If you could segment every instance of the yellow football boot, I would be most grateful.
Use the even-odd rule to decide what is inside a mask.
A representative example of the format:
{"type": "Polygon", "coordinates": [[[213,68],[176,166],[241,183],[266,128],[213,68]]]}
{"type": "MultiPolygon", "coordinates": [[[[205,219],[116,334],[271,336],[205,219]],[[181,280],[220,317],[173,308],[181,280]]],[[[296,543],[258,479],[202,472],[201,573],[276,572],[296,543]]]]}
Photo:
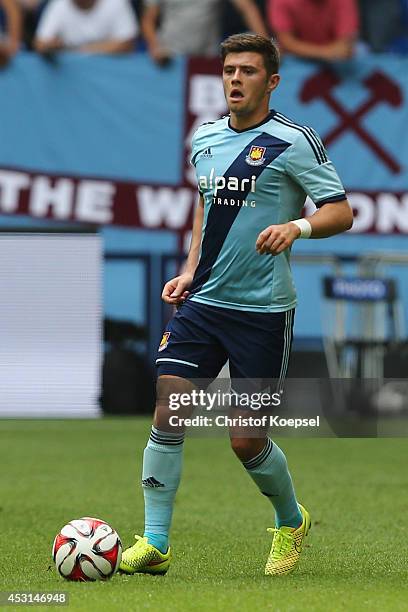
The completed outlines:
{"type": "Polygon", "coordinates": [[[165,575],[169,568],[171,557],[170,547],[165,554],[161,553],[156,547],[148,543],[148,538],[135,535],[136,543],[124,551],[122,555],[122,559],[119,567],[119,571],[127,574],[142,573],[146,573],[158,575],[165,575]]]}
{"type": "Polygon", "coordinates": [[[299,560],[304,544],[304,540],[311,526],[310,516],[304,507],[299,504],[299,508],[302,514],[303,520],[301,525],[297,528],[293,528],[285,526],[278,528],[269,528],[267,531],[274,534],[270,553],[265,568],[265,575],[276,576],[288,574],[294,570],[299,560]]]}

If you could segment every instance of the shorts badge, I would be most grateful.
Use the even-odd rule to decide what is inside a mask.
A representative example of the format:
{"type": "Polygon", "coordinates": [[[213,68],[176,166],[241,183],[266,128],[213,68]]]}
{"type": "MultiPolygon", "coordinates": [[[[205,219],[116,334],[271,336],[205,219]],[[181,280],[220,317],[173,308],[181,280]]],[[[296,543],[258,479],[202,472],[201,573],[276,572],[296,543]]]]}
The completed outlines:
{"type": "Polygon", "coordinates": [[[171,333],[172,332],[165,332],[162,337],[158,350],[159,352],[165,350],[168,345],[169,340],[171,333]]]}
{"type": "Polygon", "coordinates": [[[254,166],[262,165],[264,163],[265,159],[266,147],[256,146],[252,145],[250,149],[248,154],[245,160],[247,164],[254,166]]]}

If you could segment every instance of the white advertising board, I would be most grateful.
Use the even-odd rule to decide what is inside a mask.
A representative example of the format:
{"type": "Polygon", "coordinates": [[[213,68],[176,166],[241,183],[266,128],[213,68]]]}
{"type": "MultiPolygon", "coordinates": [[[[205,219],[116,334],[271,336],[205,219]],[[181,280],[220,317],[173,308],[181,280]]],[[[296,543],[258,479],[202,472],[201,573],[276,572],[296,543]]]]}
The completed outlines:
{"type": "Polygon", "coordinates": [[[87,418],[100,416],[98,402],[102,353],[102,321],[101,286],[102,245],[96,234],[28,234],[0,234],[0,417],[49,418],[87,418]]]}

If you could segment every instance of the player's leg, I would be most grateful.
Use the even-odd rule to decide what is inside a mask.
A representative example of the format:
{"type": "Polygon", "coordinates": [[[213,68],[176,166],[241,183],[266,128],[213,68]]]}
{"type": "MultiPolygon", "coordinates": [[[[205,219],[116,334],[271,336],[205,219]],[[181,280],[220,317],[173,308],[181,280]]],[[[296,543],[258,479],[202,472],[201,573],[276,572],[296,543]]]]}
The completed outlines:
{"type": "Polygon", "coordinates": [[[157,398],[153,426],[143,457],[142,482],[145,505],[145,529],[143,538],[136,536],[136,544],[124,552],[120,569],[125,572],[166,573],[170,562],[170,551],[168,541],[174,502],[181,475],[184,437],[184,426],[178,426],[178,421],[191,415],[190,406],[179,406],[178,411],[171,410],[176,398],[185,393],[190,394],[196,387],[194,380],[214,378],[226,360],[225,352],[210,333],[213,323],[200,308],[184,304],[169,324],[161,342],[156,362],[158,367],[157,398]],[[177,416],[176,423],[171,417],[177,416]]]}
{"type": "MultiPolygon", "coordinates": [[[[250,438],[251,432],[247,432],[248,437],[244,437],[245,433],[242,428],[230,428],[231,447],[242,463],[247,472],[259,489],[261,493],[269,499],[275,509],[275,524],[278,528],[284,525],[296,529],[302,522],[302,515],[298,505],[286,458],[282,450],[266,435],[262,438],[250,438]]],[[[249,416],[247,412],[241,416],[249,416]]]]}
{"type": "MultiPolygon", "coordinates": [[[[189,393],[196,387],[193,383],[179,376],[159,376],[157,383],[157,397],[153,425],[143,456],[142,478],[145,512],[145,524],[143,537],[136,536],[136,543],[124,551],[120,568],[124,572],[130,574],[138,572],[157,574],[163,574],[167,572],[170,562],[170,550],[168,542],[175,498],[181,477],[184,439],[184,427],[180,425],[172,426],[171,416],[175,416],[170,409],[170,398],[180,394],[189,393]]],[[[182,406],[177,412],[178,419],[187,418],[191,413],[190,406],[182,406]]]]}
{"type": "Polygon", "coordinates": [[[308,532],[311,524],[308,512],[297,501],[291,477],[285,455],[275,442],[267,437],[263,439],[253,438],[242,438],[239,434],[232,432],[231,445],[249,475],[261,491],[273,504],[275,511],[275,527],[267,530],[274,534],[271,550],[265,568],[265,575],[281,575],[289,573],[296,567],[303,547],[304,539],[308,532]]]}
{"type": "Polygon", "coordinates": [[[265,567],[265,574],[271,576],[278,576],[292,572],[297,565],[303,545],[311,524],[309,515],[306,509],[297,502],[292,480],[284,453],[277,444],[267,437],[261,438],[241,437],[243,432],[231,431],[231,446],[249,475],[258,487],[261,493],[271,501],[275,509],[275,527],[267,530],[273,534],[272,546],[265,567]]]}
{"type": "Polygon", "coordinates": [[[178,377],[165,375],[159,377],[157,383],[157,401],[152,430],[144,452],[142,474],[142,484],[145,507],[145,520],[144,537],[147,537],[148,543],[154,546],[163,553],[167,551],[170,528],[175,498],[181,477],[185,428],[179,424],[179,419],[191,417],[191,407],[182,405],[176,412],[170,409],[170,397],[178,396],[191,393],[195,386],[191,381],[178,377]],[[172,427],[172,419],[177,416],[177,423],[172,427]]]}
{"type": "MultiPolygon", "coordinates": [[[[230,429],[231,445],[249,475],[258,487],[261,493],[267,497],[275,509],[275,538],[265,572],[272,575],[287,573],[293,569],[297,563],[304,539],[310,527],[310,516],[297,501],[292,479],[284,452],[263,432],[246,430],[238,427],[230,429]]],[[[229,349],[231,377],[237,380],[268,381],[278,381],[277,389],[280,389],[286,375],[292,342],[293,319],[294,311],[267,315],[256,313],[245,313],[246,321],[242,319],[238,341],[232,344],[229,349]],[[245,339],[246,332],[251,336],[245,339]]]]}

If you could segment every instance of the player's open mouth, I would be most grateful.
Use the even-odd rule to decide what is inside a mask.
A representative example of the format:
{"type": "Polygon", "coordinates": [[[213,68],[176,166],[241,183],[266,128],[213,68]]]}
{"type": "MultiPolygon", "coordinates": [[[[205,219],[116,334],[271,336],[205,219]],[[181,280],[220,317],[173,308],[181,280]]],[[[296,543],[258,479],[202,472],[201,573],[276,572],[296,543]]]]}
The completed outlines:
{"type": "Polygon", "coordinates": [[[244,95],[241,91],[237,89],[233,89],[230,93],[230,99],[238,100],[243,98],[244,96],[244,95]]]}

